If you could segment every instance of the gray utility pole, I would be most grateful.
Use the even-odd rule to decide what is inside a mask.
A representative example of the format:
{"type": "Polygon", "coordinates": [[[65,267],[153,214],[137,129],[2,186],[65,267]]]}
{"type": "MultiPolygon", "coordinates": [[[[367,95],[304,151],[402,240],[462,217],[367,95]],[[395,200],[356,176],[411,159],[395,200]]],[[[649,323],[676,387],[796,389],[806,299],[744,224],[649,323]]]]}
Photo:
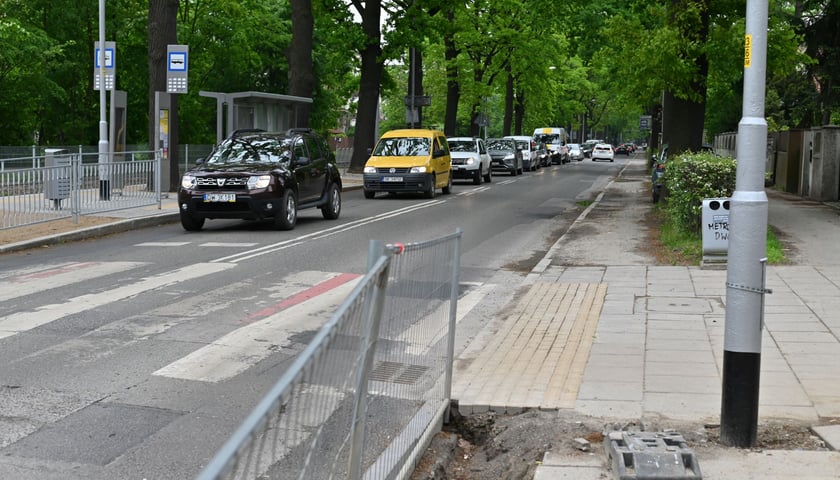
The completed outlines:
{"type": "Polygon", "coordinates": [[[766,241],[768,202],[764,189],[764,172],[767,129],[764,106],[765,100],[768,0],[747,0],[744,70],[743,111],[739,125],[736,156],[738,160],[735,191],[731,199],[725,327],[722,386],[721,439],[724,444],[737,447],[750,447],[756,444],[759,398],[759,381],[765,293],[769,293],[764,287],[766,260],[766,241]]]}
{"type": "Polygon", "coordinates": [[[99,60],[100,111],[99,134],[98,150],[99,176],[99,200],[110,200],[110,191],[108,165],[109,159],[108,126],[106,115],[106,96],[105,75],[106,63],[105,30],[105,0],[99,0],[99,60]]]}

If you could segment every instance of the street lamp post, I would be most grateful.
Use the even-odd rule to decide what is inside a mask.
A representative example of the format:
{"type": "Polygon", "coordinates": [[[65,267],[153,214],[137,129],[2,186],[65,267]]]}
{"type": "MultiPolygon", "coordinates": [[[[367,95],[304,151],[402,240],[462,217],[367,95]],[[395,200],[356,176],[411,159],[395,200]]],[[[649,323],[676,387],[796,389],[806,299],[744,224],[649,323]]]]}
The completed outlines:
{"type": "Polygon", "coordinates": [[[762,332],[763,328],[764,295],[770,291],[765,288],[766,242],[768,202],[764,189],[764,170],[767,127],[765,116],[765,99],[768,5],[768,0],[747,0],[744,70],[743,113],[738,132],[736,188],[731,200],[729,247],[726,289],[726,312],[722,376],[721,439],[724,444],[744,448],[754,446],[756,442],[759,401],[759,388],[762,332]]]}
{"type": "Polygon", "coordinates": [[[100,200],[110,200],[110,188],[108,178],[108,152],[109,148],[108,139],[108,128],[106,116],[106,97],[105,74],[106,65],[105,32],[105,0],[99,0],[99,51],[98,55],[99,69],[100,118],[99,127],[98,157],[99,171],[99,196],[100,200]]]}

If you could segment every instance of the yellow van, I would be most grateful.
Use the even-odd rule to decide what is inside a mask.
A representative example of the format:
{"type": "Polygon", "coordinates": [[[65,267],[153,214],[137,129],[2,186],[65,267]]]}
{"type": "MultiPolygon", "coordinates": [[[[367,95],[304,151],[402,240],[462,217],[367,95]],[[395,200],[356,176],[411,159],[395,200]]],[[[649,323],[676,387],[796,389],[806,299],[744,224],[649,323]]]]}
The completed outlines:
{"type": "Polygon", "coordinates": [[[450,194],[452,184],[450,151],[445,135],[441,131],[426,129],[400,129],[387,132],[381,136],[364,167],[364,196],[369,199],[374,198],[376,192],[398,193],[403,192],[423,192],[427,198],[434,198],[437,189],[441,188],[443,194],[450,194]]]}

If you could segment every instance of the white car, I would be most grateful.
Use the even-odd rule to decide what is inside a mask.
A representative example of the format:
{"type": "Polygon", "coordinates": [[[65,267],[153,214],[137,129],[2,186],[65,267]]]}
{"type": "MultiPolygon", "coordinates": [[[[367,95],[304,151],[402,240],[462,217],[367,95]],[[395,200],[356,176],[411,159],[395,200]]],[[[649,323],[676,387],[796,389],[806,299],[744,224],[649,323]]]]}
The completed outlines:
{"type": "Polygon", "coordinates": [[[517,148],[522,151],[522,161],[524,170],[533,171],[537,170],[540,166],[540,160],[536,142],[533,138],[528,136],[513,135],[503,137],[515,140],[517,145],[517,148]]]}
{"type": "Polygon", "coordinates": [[[591,156],[591,161],[604,160],[609,160],[610,162],[614,162],[614,150],[611,144],[600,143],[595,145],[592,151],[591,156]]]}
{"type": "Polygon", "coordinates": [[[491,159],[483,139],[472,137],[452,137],[447,139],[450,150],[452,179],[471,179],[475,185],[481,184],[483,180],[488,183],[492,181],[491,163],[491,159]]]}

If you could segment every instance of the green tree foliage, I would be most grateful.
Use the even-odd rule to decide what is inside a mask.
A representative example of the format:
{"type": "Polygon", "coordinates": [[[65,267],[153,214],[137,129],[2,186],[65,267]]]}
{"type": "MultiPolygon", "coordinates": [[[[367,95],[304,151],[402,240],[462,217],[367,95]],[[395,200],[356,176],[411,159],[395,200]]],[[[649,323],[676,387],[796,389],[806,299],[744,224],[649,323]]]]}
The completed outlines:
{"type": "Polygon", "coordinates": [[[33,141],[36,135],[40,137],[42,126],[39,121],[40,113],[43,109],[43,99],[50,99],[54,102],[60,101],[67,93],[48,77],[49,66],[63,62],[63,48],[41,30],[32,26],[22,25],[18,20],[0,17],[0,110],[3,114],[0,131],[0,144],[16,144],[22,139],[33,141]]]}
{"type": "MultiPolygon", "coordinates": [[[[685,99],[697,98],[696,84],[704,84],[707,92],[705,126],[709,135],[736,129],[741,113],[743,62],[744,3],[736,0],[675,0],[666,4],[649,0],[594,0],[590,2],[556,2],[548,0],[470,0],[465,2],[381,0],[387,12],[376,58],[389,66],[374,87],[382,89],[384,126],[405,124],[403,98],[406,92],[406,55],[411,46],[423,52],[425,94],[432,95],[432,105],[424,110],[424,123],[442,128],[452,113],[453,134],[476,133],[476,114],[483,112],[490,117],[489,135],[551,125],[616,137],[637,135],[638,115],[647,113],[665,90],[685,99]],[[700,42],[693,29],[700,5],[707,5],[709,34],[700,42]],[[697,66],[696,57],[708,57],[708,76],[697,66]]],[[[91,0],[0,0],[0,104],[3,114],[0,144],[30,144],[38,131],[38,142],[53,145],[95,144],[98,137],[99,98],[92,88],[93,41],[97,40],[97,5],[91,0]]],[[[291,40],[291,15],[288,0],[179,0],[178,43],[190,45],[190,93],[179,96],[181,143],[209,143],[215,139],[216,101],[197,95],[200,90],[217,92],[258,91],[287,94],[289,69],[285,55],[291,40]]],[[[796,2],[770,2],[766,112],[771,128],[808,127],[836,119],[840,12],[837,1],[803,0],[796,2]]],[[[338,118],[356,114],[362,76],[361,53],[369,42],[349,0],[311,0],[314,19],[312,126],[323,131],[338,125],[338,118]]],[[[145,143],[148,131],[147,0],[107,1],[106,37],[117,42],[117,87],[128,92],[128,143],[145,143]]],[[[371,132],[376,118],[368,112],[362,121],[371,132]]]]}

